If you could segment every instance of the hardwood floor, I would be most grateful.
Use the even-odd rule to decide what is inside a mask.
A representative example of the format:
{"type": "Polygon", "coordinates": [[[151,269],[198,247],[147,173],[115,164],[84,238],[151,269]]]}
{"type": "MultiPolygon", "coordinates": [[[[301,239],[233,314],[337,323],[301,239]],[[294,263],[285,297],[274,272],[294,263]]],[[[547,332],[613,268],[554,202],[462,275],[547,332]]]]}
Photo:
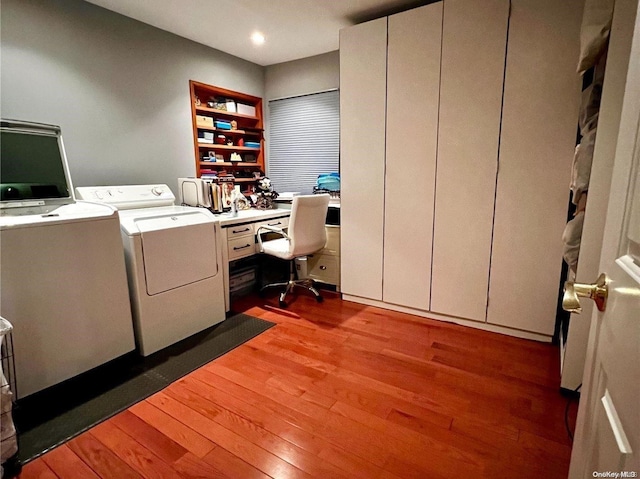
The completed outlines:
{"type": "MultiPolygon", "coordinates": [[[[293,299],[287,311],[276,308],[277,299],[250,297],[235,304],[234,310],[277,323],[275,327],[178,381],[171,386],[26,465],[20,478],[297,478],[308,477],[331,478],[566,478],[571,448],[564,422],[566,399],[559,395],[558,351],[552,346],[342,301],[329,292],[323,305],[302,294],[293,299]]],[[[571,425],[576,416],[572,407],[571,425]]]]}

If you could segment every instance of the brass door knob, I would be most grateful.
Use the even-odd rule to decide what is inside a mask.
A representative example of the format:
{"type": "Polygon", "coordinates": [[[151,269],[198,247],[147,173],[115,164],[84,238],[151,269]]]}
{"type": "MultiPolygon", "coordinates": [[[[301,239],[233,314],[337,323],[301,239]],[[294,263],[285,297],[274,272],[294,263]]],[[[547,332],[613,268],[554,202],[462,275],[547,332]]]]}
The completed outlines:
{"type": "Polygon", "coordinates": [[[580,305],[579,297],[586,297],[594,300],[599,311],[604,311],[606,307],[606,303],[608,292],[608,279],[605,273],[599,275],[596,283],[590,284],[577,283],[570,281],[565,281],[562,306],[565,311],[581,314],[582,309],[580,305]]]}

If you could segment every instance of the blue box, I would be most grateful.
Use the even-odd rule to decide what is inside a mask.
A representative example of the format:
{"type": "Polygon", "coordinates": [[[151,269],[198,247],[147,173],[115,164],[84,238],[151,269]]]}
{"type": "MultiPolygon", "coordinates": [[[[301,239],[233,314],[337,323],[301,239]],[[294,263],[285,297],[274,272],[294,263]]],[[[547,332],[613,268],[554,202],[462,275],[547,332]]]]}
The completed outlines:
{"type": "Polygon", "coordinates": [[[249,148],[260,148],[260,144],[259,142],[245,141],[244,145],[249,148]]]}
{"type": "Polygon", "coordinates": [[[222,121],[218,120],[214,122],[217,129],[226,130],[231,130],[231,123],[227,121],[222,121]]]}

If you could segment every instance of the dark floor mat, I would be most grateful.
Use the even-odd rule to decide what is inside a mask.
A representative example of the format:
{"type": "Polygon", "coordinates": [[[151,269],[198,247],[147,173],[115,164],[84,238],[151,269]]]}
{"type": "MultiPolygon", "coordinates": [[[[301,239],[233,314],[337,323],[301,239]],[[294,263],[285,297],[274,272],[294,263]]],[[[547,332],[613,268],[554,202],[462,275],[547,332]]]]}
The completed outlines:
{"type": "Polygon", "coordinates": [[[248,315],[236,314],[221,323],[146,358],[142,358],[133,353],[113,361],[77,377],[19,401],[14,410],[14,417],[19,433],[19,458],[25,463],[164,388],[174,381],[247,341],[270,328],[274,324],[248,315]]]}

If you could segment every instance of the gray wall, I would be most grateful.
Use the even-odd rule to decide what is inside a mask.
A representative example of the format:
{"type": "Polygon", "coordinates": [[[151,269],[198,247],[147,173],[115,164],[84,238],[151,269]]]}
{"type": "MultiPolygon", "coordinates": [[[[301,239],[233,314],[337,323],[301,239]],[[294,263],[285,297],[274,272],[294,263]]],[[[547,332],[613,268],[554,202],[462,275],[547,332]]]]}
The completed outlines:
{"type": "Polygon", "coordinates": [[[289,62],[282,63],[266,67],[265,80],[265,99],[269,100],[323,91],[331,89],[339,88],[339,52],[335,51],[324,54],[289,62]]]}
{"type": "Polygon", "coordinates": [[[288,62],[267,66],[265,74],[265,93],[263,102],[265,113],[265,135],[267,139],[267,149],[266,153],[267,163],[267,174],[269,174],[268,164],[269,154],[269,118],[268,101],[275,99],[314,93],[339,88],[339,51],[328,53],[288,62]]]}
{"type": "Polygon", "coordinates": [[[264,98],[264,68],[79,0],[1,0],[1,71],[0,110],[2,117],[61,125],[74,186],[118,184],[167,183],[176,193],[177,177],[194,176],[195,170],[188,81],[192,79],[264,98]]]}

